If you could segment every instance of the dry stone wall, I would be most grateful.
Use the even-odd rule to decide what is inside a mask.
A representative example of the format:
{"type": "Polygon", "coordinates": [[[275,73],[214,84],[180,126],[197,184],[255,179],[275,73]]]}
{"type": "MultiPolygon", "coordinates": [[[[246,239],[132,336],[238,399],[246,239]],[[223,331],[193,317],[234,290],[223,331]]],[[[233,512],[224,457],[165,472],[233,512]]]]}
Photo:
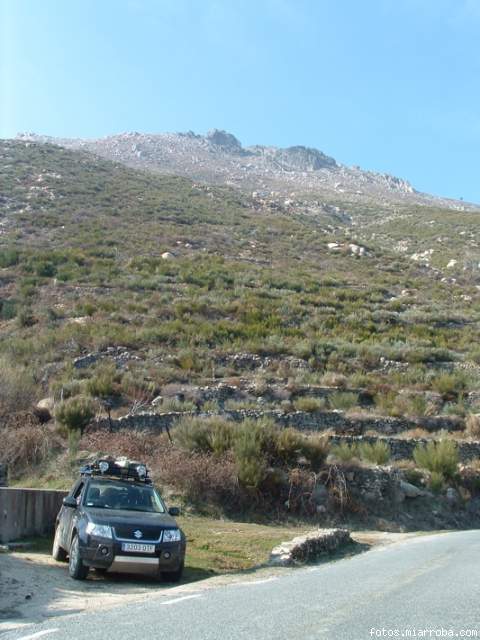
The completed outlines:
{"type": "MultiPolygon", "coordinates": [[[[386,443],[390,448],[392,460],[411,459],[415,448],[420,445],[423,446],[432,441],[423,438],[407,439],[388,437],[364,436],[346,436],[333,435],[328,438],[332,445],[338,445],[342,443],[355,444],[367,443],[372,444],[379,441],[386,443]]],[[[461,462],[465,462],[473,460],[480,457],[480,442],[476,441],[468,441],[463,442],[458,442],[458,448],[459,458],[461,462]]]]}
{"type": "MultiPolygon", "coordinates": [[[[279,426],[319,432],[331,430],[339,434],[362,435],[371,430],[384,435],[392,435],[417,427],[421,427],[433,432],[443,429],[447,431],[459,431],[464,429],[464,420],[455,416],[443,416],[413,420],[402,418],[384,417],[365,415],[351,416],[339,411],[304,412],[300,411],[289,413],[285,413],[281,411],[243,410],[225,411],[220,414],[226,418],[238,422],[248,419],[259,420],[266,418],[272,419],[279,426]]],[[[148,429],[161,431],[172,426],[182,417],[196,415],[205,417],[219,414],[186,412],[171,412],[163,413],[142,412],[135,414],[130,414],[114,419],[102,418],[92,423],[92,428],[104,428],[116,431],[127,428],[141,430],[148,429]]]]}

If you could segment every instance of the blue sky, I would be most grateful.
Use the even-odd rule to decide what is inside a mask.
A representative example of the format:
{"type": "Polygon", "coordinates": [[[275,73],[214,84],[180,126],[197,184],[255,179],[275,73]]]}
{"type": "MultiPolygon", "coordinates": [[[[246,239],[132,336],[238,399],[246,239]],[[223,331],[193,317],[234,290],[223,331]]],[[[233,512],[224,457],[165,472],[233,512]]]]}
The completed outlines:
{"type": "Polygon", "coordinates": [[[52,135],[95,137],[126,131],[156,132],[193,130],[202,133],[214,127],[230,130],[246,145],[258,143],[285,146],[296,144],[313,145],[343,162],[408,178],[420,190],[480,202],[480,0],[0,0],[0,137],[10,137],[23,130],[52,135]]]}

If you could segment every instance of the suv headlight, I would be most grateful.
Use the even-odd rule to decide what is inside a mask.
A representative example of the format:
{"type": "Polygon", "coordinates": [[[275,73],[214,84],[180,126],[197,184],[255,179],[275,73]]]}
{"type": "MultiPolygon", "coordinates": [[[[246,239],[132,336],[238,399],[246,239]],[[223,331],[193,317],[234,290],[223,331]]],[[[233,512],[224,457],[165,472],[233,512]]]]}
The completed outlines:
{"type": "Polygon", "coordinates": [[[163,531],[163,542],[177,542],[181,540],[181,536],[180,531],[179,529],[168,529],[163,531]]]}
{"type": "Polygon", "coordinates": [[[99,537],[112,539],[113,537],[112,533],[112,529],[109,525],[104,525],[96,524],[92,522],[89,522],[86,527],[86,532],[87,534],[99,537]]]}

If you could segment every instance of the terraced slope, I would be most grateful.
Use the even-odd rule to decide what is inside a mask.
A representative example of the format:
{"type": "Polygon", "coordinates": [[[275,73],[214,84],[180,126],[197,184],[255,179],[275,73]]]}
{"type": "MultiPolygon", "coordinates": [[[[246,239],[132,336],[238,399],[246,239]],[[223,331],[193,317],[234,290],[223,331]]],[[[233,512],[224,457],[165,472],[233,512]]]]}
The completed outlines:
{"type": "MultiPolygon", "coordinates": [[[[277,209],[229,189],[197,185],[185,179],[138,172],[79,152],[29,142],[5,141],[0,144],[1,179],[1,350],[12,366],[27,365],[34,375],[38,397],[71,376],[68,363],[86,352],[122,345],[134,353],[135,384],[157,388],[165,383],[210,380],[243,373],[241,358],[234,366],[227,363],[225,355],[245,352],[272,358],[261,372],[284,381],[319,383],[327,372],[344,375],[352,386],[390,384],[397,388],[409,385],[432,388],[436,374],[435,363],[447,362],[474,370],[478,359],[478,314],[476,214],[415,207],[406,214],[402,236],[399,219],[381,220],[381,210],[352,210],[357,236],[367,239],[360,254],[352,237],[352,226],[339,223],[338,212],[331,204],[315,216],[283,207],[277,209]],[[390,243],[407,242],[410,251],[419,253],[435,241],[433,227],[448,243],[435,266],[388,247],[390,243]],[[447,270],[446,260],[458,262],[447,270]],[[464,271],[466,256],[472,264],[464,271]]],[[[128,391],[118,382],[126,404],[131,400],[128,391]]]]}

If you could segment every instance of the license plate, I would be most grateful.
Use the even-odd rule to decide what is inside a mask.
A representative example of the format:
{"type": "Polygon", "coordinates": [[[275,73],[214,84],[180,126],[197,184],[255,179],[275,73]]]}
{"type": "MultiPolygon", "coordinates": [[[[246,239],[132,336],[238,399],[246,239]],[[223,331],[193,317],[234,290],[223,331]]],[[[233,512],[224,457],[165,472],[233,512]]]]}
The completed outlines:
{"type": "Polygon", "coordinates": [[[153,554],[155,550],[155,546],[154,545],[135,543],[122,543],[122,551],[131,552],[142,553],[146,553],[153,554]]]}

